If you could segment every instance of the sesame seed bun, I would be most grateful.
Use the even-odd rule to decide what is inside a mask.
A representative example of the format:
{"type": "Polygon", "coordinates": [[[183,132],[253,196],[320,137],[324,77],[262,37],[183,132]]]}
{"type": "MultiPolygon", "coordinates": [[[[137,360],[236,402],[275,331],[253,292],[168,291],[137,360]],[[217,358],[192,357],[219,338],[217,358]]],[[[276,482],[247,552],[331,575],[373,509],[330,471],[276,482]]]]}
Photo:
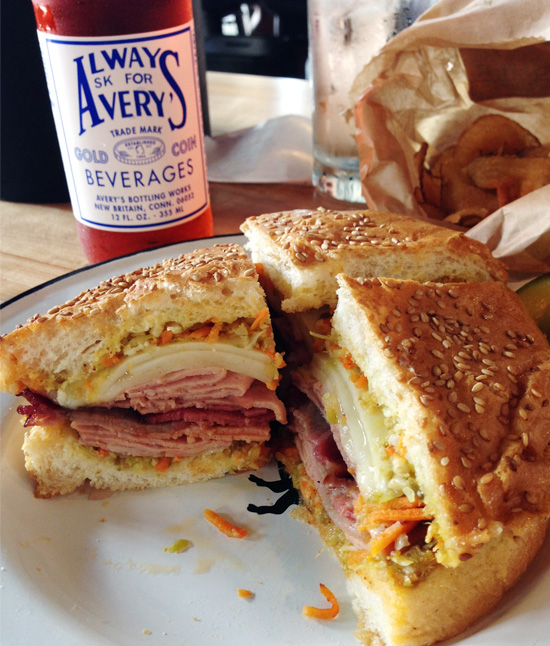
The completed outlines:
{"type": "Polygon", "coordinates": [[[499,282],[449,284],[421,283],[388,279],[356,279],[340,275],[337,306],[332,323],[337,344],[346,349],[367,378],[369,391],[388,416],[396,420],[394,429],[399,432],[427,508],[434,517],[437,561],[452,567],[484,550],[510,524],[550,516],[550,351],[547,340],[527,314],[518,296],[499,282]]]}
{"type": "Polygon", "coordinates": [[[102,367],[102,360],[119,352],[127,337],[146,333],[159,338],[168,322],[186,330],[211,319],[229,323],[241,318],[253,320],[265,305],[265,294],[260,286],[254,266],[240,246],[230,243],[199,250],[104,281],[97,287],[83,292],[63,305],[55,307],[43,315],[35,315],[25,325],[0,338],[0,389],[16,394],[24,387],[46,393],[57,390],[60,383],[73,381],[102,367]]]}
{"type": "Polygon", "coordinates": [[[376,211],[328,211],[322,208],[317,210],[297,210],[262,215],[248,218],[241,227],[248,239],[253,261],[262,265],[267,275],[280,295],[284,312],[301,312],[329,305],[336,306],[336,274],[343,273],[356,277],[372,277],[381,276],[412,279],[420,281],[455,282],[496,280],[507,281],[506,267],[491,255],[488,247],[457,232],[410,217],[376,211]]]}

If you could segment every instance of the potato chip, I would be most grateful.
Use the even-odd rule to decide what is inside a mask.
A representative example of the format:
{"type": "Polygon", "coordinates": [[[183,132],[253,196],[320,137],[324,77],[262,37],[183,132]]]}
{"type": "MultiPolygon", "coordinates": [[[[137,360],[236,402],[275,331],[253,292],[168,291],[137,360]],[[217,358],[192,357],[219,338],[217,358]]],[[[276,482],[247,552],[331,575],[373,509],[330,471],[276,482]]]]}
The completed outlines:
{"type": "Polygon", "coordinates": [[[456,161],[459,167],[465,167],[478,156],[491,155],[513,155],[530,148],[541,146],[539,140],[531,133],[516,122],[500,115],[485,115],[473,122],[461,135],[456,146],[456,161]]]}
{"type": "Polygon", "coordinates": [[[432,160],[428,168],[426,161],[428,154],[428,146],[425,142],[416,154],[414,160],[420,185],[414,189],[414,197],[427,216],[433,219],[439,219],[468,228],[475,225],[500,207],[550,183],[550,145],[541,145],[537,137],[517,123],[501,115],[487,115],[477,119],[462,133],[456,145],[445,150],[432,160]]]}
{"type": "Polygon", "coordinates": [[[453,148],[440,155],[441,189],[441,208],[448,214],[465,209],[485,209],[489,212],[495,211],[498,206],[496,194],[489,190],[485,190],[474,185],[468,180],[465,170],[458,166],[453,148]]]}
{"type": "Polygon", "coordinates": [[[499,206],[504,205],[550,183],[550,159],[537,157],[527,158],[504,156],[494,156],[490,157],[479,157],[471,162],[466,169],[467,177],[478,187],[484,189],[496,189],[499,206]]]}
{"type": "Polygon", "coordinates": [[[420,186],[415,188],[414,194],[416,199],[419,204],[424,204],[428,203],[438,207],[440,206],[441,178],[431,173],[425,164],[428,145],[425,141],[414,156],[414,160],[417,174],[420,186]]]}
{"type": "Polygon", "coordinates": [[[446,222],[469,228],[476,225],[488,215],[490,215],[486,209],[474,209],[465,209],[456,212],[444,218],[446,222]]]}

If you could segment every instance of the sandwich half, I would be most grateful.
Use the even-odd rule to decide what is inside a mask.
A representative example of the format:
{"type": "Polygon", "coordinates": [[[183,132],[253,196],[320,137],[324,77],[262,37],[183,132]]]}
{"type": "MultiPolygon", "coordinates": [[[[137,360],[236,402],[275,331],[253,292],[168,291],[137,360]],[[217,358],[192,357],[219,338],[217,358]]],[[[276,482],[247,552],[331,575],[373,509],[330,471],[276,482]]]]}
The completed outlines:
{"type": "Polygon", "coordinates": [[[302,495],[301,517],[316,527],[325,543],[334,549],[345,571],[354,609],[359,619],[358,637],[365,645],[425,646],[457,634],[494,606],[522,574],[543,542],[550,513],[550,350],[547,340],[526,313],[518,296],[498,281],[445,284],[383,278],[356,279],[340,274],[337,304],[323,351],[316,352],[312,362],[293,373],[297,391],[289,411],[293,440],[278,453],[302,495]]]}
{"type": "Polygon", "coordinates": [[[36,496],[47,497],[71,492],[87,480],[95,487],[119,490],[182,484],[218,477],[228,473],[259,468],[269,460],[270,423],[286,421],[285,407],[276,394],[282,358],[276,351],[269,314],[255,268],[241,247],[231,244],[203,249],[112,279],[39,316],[0,339],[0,388],[28,400],[18,409],[25,419],[24,451],[26,468],[36,481],[36,496]]]}
{"type": "Polygon", "coordinates": [[[460,233],[412,217],[383,212],[365,210],[351,211],[337,211],[320,208],[316,210],[302,209],[250,217],[242,224],[241,229],[248,238],[252,259],[260,268],[261,279],[266,279],[268,299],[273,291],[278,297],[277,305],[287,314],[336,306],[336,277],[340,272],[355,277],[387,277],[439,282],[462,282],[466,281],[507,280],[507,270],[502,262],[494,258],[487,246],[460,233]]]}

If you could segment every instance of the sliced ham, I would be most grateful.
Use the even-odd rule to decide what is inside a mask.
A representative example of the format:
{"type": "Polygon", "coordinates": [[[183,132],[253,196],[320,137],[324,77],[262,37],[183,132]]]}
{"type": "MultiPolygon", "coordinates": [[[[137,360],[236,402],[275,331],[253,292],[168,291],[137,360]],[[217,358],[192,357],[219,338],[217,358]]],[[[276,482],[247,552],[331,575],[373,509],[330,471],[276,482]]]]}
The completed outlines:
{"type": "Polygon", "coordinates": [[[314,481],[324,507],[331,519],[346,535],[349,541],[359,549],[367,549],[370,534],[358,530],[353,506],[359,494],[357,484],[349,472],[335,441],[331,427],[322,415],[317,405],[310,400],[305,398],[293,411],[290,426],[296,434],[296,443],[301,459],[310,478],[314,481]]]}
{"type": "Polygon", "coordinates": [[[102,403],[103,406],[128,407],[144,414],[162,412],[189,406],[203,408],[222,403],[226,403],[227,398],[238,398],[244,396],[254,381],[253,378],[217,367],[206,367],[199,369],[188,369],[175,371],[159,378],[153,382],[133,388],[123,393],[114,401],[102,403]]]}
{"type": "Polygon", "coordinates": [[[144,414],[164,413],[188,407],[210,409],[218,408],[239,410],[244,409],[268,409],[274,412],[276,420],[282,423],[286,421],[286,409],[274,391],[268,389],[264,383],[247,376],[216,367],[206,367],[199,369],[186,369],[172,372],[148,384],[131,389],[113,401],[101,403],[102,407],[130,408],[144,414]]]}
{"type": "Polygon", "coordinates": [[[262,382],[223,369],[206,367],[201,369],[175,371],[151,383],[128,391],[113,401],[96,406],[74,410],[64,409],[45,397],[27,390],[21,394],[30,402],[30,406],[21,406],[19,411],[27,417],[27,425],[47,425],[57,423],[60,417],[67,419],[78,433],[83,445],[105,449],[123,455],[155,457],[185,457],[230,446],[234,441],[265,442],[270,438],[270,421],[286,422],[286,409],[276,394],[262,382]]]}

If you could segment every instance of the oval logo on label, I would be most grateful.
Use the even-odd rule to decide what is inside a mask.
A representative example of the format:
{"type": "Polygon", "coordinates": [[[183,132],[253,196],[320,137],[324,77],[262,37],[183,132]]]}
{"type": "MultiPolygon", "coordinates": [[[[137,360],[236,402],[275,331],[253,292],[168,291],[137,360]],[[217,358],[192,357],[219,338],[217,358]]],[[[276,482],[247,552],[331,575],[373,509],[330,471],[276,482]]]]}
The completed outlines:
{"type": "Polygon", "coordinates": [[[116,159],[123,163],[131,165],[143,165],[152,163],[158,160],[164,155],[166,150],[164,142],[160,139],[156,137],[133,137],[117,142],[113,150],[116,159]]]}

